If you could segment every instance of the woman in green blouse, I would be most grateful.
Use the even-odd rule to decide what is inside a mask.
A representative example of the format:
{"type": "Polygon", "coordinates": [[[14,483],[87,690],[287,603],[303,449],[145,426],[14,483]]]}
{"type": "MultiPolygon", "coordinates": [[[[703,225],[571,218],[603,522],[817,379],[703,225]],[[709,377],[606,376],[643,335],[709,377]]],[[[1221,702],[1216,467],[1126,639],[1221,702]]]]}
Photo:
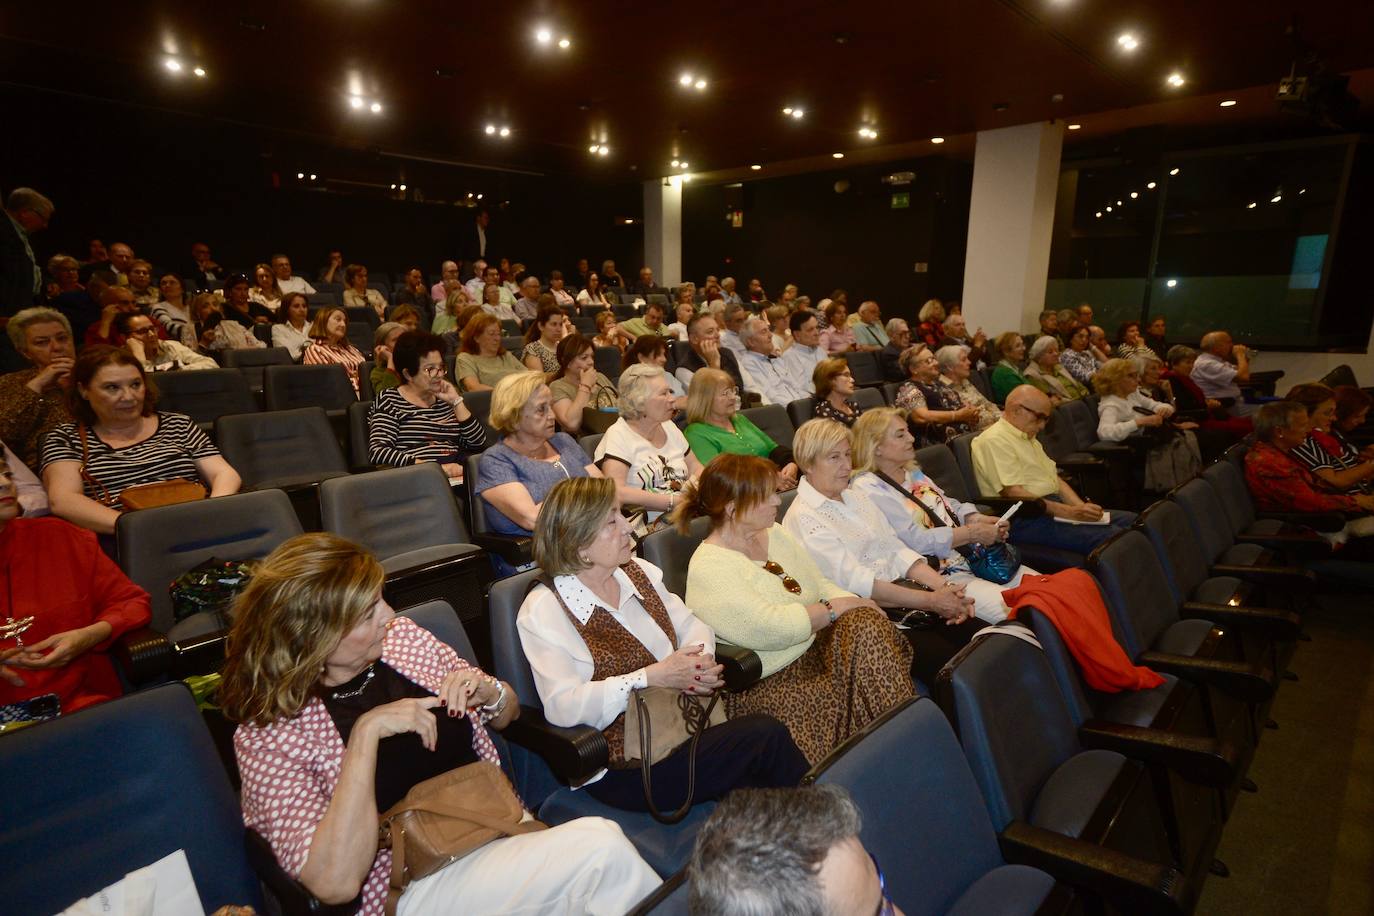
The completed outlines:
{"type": "Polygon", "coordinates": [[[1015,332],[1007,332],[997,337],[994,344],[1000,359],[991,373],[991,385],[993,393],[993,399],[1000,406],[1004,404],[1007,397],[1013,389],[1028,382],[1022,373],[1022,369],[1026,348],[1022,336],[1015,332]]]}
{"type": "Polygon", "coordinates": [[[780,446],[739,411],[739,395],[732,377],[724,371],[706,368],[694,373],[688,390],[687,403],[688,424],[684,434],[696,458],[704,465],[720,453],[745,454],[768,458],[779,467],[779,489],[791,489],[797,485],[798,471],[789,449],[780,446]]]}

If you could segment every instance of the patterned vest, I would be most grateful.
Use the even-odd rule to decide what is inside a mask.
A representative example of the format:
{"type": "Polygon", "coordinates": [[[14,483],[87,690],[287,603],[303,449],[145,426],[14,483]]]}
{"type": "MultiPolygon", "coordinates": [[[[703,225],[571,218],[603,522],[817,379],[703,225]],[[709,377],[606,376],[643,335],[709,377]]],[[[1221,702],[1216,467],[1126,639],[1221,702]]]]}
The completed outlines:
{"type": "MultiPolygon", "coordinates": [[[[595,606],[585,625],[572,613],[550,580],[544,584],[551,590],[591,653],[595,665],[591,680],[602,680],[635,672],[658,661],[644,645],[603,607],[595,606]]],[[[639,593],[644,608],[663,631],[675,651],[678,647],[675,632],[665,606],[647,576],[635,561],[631,561],[621,567],[639,593]]],[[[624,752],[625,714],[621,713],[603,732],[609,749],[609,765],[613,768],[626,768],[624,752]]]]}

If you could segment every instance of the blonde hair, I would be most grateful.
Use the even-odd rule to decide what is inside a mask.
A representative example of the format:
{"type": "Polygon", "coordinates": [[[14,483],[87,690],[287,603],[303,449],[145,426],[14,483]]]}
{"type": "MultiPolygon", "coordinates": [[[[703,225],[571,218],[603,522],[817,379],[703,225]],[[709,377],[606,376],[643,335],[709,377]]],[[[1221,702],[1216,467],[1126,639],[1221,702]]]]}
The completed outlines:
{"type": "Polygon", "coordinates": [[[714,399],[721,390],[735,384],[733,377],[723,370],[703,368],[693,374],[688,390],[687,411],[687,424],[706,422],[710,414],[714,399]]]}
{"type": "Polygon", "coordinates": [[[515,431],[523,408],[545,382],[545,373],[538,371],[525,371],[505,376],[497,382],[491,396],[489,422],[494,429],[504,434],[510,434],[515,431]]]}
{"type": "Polygon", "coordinates": [[[867,410],[856,420],[851,430],[852,464],[854,475],[876,469],[876,451],[882,439],[886,436],[891,422],[895,420],[905,425],[907,421],[904,412],[897,408],[884,406],[867,410]]]}
{"type": "Polygon", "coordinates": [[[540,507],[533,533],[532,557],[541,569],[551,576],[572,575],[590,566],[581,553],[597,536],[608,513],[615,509],[616,485],[610,478],[577,477],[561,481],[550,490],[540,507]]]}
{"type": "Polygon", "coordinates": [[[370,613],[380,597],[385,576],[382,567],[370,552],[350,541],[328,533],[308,533],[286,540],[258,564],[247,587],[235,599],[222,680],[216,696],[230,720],[261,726],[299,714],[317,688],[327,659],[342,639],[370,613]]]}
{"type": "Polygon", "coordinates": [[[1114,358],[1106,361],[1092,377],[1093,386],[1099,395],[1105,396],[1114,394],[1120,382],[1127,377],[1138,379],[1139,373],[1131,360],[1120,358],[1114,358]]]}
{"type": "Polygon", "coordinates": [[[849,429],[837,421],[820,418],[815,418],[804,423],[795,433],[792,445],[794,460],[803,473],[808,472],[826,451],[842,442],[848,443],[850,438],[849,429]]]}
{"type": "Polygon", "coordinates": [[[947,317],[944,307],[941,301],[937,299],[930,299],[925,302],[918,313],[918,320],[922,322],[935,321],[935,320],[942,321],[947,317]]]}

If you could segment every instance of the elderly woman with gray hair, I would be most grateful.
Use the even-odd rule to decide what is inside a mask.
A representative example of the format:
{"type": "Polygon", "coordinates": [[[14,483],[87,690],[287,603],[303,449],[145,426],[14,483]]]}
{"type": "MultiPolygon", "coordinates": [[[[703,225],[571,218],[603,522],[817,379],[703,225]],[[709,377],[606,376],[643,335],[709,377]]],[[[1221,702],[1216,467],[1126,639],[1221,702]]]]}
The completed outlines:
{"type": "Polygon", "coordinates": [[[1088,389],[1075,379],[1060,362],[1060,344],[1057,338],[1046,334],[1038,338],[1030,347],[1028,364],[1024,371],[1026,381],[1049,396],[1054,407],[1067,401],[1080,399],[1089,395],[1088,389]]]}
{"type": "Polygon", "coordinates": [[[940,378],[940,367],[934,352],[924,345],[917,344],[909,348],[901,356],[899,364],[910,379],[897,390],[894,402],[920,430],[924,441],[929,444],[941,444],[969,430],[980,417],[978,409],[965,404],[957,393],[940,378]]]}
{"type": "Polygon", "coordinates": [[[939,348],[935,355],[940,374],[939,381],[945,384],[957,395],[964,406],[976,408],[978,412],[978,419],[970,425],[975,432],[980,432],[998,421],[1001,417],[1001,409],[984,395],[971,381],[973,369],[971,349],[967,345],[953,344],[939,348]]]}
{"type": "Polygon", "coordinates": [[[702,465],[692,453],[688,441],[672,421],[675,410],[673,394],[662,369],[645,363],[629,367],[622,375],[619,396],[619,419],[608,429],[595,449],[594,459],[604,475],[614,481],[620,489],[623,502],[646,509],[645,529],[652,530],[668,522],[665,513],[673,508],[685,484],[700,474],[702,465]]]}
{"type": "Polygon", "coordinates": [[[1144,471],[1144,489],[1156,492],[1165,492],[1195,476],[1201,468],[1201,454],[1193,432],[1199,425],[1191,422],[1170,422],[1176,410],[1172,405],[1154,400],[1140,391],[1140,374],[1135,359],[1115,358],[1107,361],[1094,378],[1094,385],[1100,395],[1098,437],[1104,441],[1138,443],[1147,449],[1144,471]]]}

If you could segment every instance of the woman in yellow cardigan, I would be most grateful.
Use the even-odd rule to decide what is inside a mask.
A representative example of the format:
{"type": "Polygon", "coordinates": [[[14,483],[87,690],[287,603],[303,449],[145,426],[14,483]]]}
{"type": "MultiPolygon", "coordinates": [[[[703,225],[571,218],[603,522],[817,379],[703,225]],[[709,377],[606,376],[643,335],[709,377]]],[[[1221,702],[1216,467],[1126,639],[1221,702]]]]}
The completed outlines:
{"type": "Polygon", "coordinates": [[[756,651],[762,662],[762,680],[745,692],[726,695],[730,716],[765,713],[785,722],[798,746],[812,765],[894,705],[913,697],[911,645],[884,613],[825,578],[803,548],[777,523],[777,469],[764,458],[726,453],[715,458],[686,490],[675,519],[684,533],[692,518],[701,514],[711,519],[711,532],[690,559],[685,603],[715,631],[718,639],[756,651]]]}

